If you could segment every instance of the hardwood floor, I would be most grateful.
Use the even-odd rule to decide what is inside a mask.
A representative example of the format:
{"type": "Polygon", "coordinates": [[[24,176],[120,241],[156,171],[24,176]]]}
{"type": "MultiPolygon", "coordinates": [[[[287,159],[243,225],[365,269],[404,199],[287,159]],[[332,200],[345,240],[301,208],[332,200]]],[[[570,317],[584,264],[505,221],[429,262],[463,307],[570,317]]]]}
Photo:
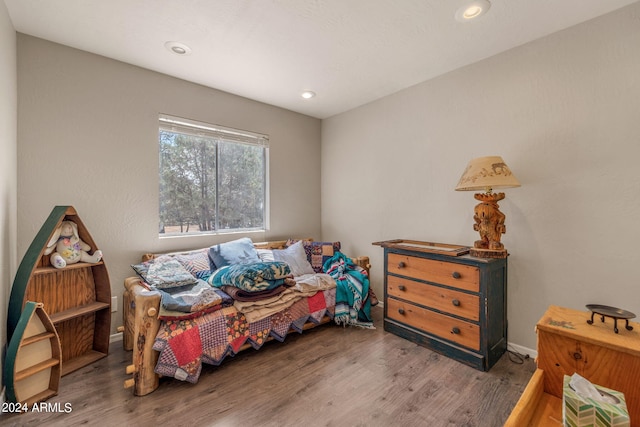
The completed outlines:
{"type": "Polygon", "coordinates": [[[141,426],[169,425],[174,426],[306,426],[502,426],[535,369],[534,361],[527,359],[522,364],[514,363],[506,353],[489,372],[481,372],[383,331],[381,307],[372,309],[377,330],[345,328],[330,324],[299,334],[290,334],[284,343],[269,342],[260,351],[248,350],[226,361],[219,367],[204,365],[199,382],[195,385],[164,377],[159,389],[145,397],[135,397],[130,390],[124,389],[125,367],[130,363],[131,353],[123,351],[121,342],[112,344],[110,356],[62,378],[58,395],[48,400],[51,412],[0,415],[0,425],[17,426],[74,426],[78,425],[141,426]]]}

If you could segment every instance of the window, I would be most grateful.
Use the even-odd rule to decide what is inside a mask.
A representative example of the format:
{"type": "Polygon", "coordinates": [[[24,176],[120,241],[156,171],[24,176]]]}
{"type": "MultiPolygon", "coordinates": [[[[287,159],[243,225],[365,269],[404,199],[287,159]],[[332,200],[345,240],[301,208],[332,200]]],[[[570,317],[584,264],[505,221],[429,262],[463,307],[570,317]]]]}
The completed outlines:
{"type": "Polygon", "coordinates": [[[222,127],[164,115],[160,115],[159,123],[159,153],[160,169],[159,232],[161,236],[210,233],[266,229],[267,195],[268,136],[222,127]]]}

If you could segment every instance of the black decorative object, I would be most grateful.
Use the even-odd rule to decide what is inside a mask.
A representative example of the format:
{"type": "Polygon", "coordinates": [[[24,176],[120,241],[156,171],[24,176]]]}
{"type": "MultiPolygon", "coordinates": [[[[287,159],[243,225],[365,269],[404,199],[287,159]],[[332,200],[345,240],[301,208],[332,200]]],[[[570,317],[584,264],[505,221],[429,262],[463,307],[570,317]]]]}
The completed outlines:
{"type": "Polygon", "coordinates": [[[633,330],[633,326],[629,326],[629,319],[633,319],[637,316],[635,314],[625,310],[614,307],[607,306],[603,305],[593,304],[589,304],[585,306],[592,312],[590,320],[586,320],[588,324],[593,324],[593,320],[596,313],[601,316],[601,321],[604,322],[606,317],[610,317],[614,319],[614,332],[617,334],[619,331],[617,325],[617,319],[624,319],[626,323],[625,328],[630,331],[633,330]]]}

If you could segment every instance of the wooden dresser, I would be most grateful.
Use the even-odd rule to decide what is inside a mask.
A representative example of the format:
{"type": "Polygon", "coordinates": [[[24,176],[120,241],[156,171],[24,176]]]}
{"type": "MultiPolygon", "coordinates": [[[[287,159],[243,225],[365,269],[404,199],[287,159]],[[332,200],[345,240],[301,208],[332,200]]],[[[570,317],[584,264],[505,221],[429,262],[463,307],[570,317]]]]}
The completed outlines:
{"type": "Polygon", "coordinates": [[[464,255],[458,256],[422,250],[419,246],[420,242],[409,243],[405,245],[396,241],[373,243],[384,247],[384,329],[390,332],[436,351],[480,370],[487,371],[495,364],[506,350],[507,338],[506,299],[507,259],[481,259],[464,255]]]}
{"type": "Polygon", "coordinates": [[[633,330],[629,331],[624,328],[624,321],[618,321],[619,334],[614,333],[614,320],[606,317],[602,323],[601,316],[595,315],[593,325],[586,322],[591,319],[591,314],[588,310],[580,311],[551,305],[536,325],[538,345],[537,369],[505,425],[510,426],[562,426],[562,388],[564,375],[571,375],[577,373],[595,384],[624,393],[627,407],[630,416],[631,426],[640,426],[640,323],[630,322],[633,330]]]}

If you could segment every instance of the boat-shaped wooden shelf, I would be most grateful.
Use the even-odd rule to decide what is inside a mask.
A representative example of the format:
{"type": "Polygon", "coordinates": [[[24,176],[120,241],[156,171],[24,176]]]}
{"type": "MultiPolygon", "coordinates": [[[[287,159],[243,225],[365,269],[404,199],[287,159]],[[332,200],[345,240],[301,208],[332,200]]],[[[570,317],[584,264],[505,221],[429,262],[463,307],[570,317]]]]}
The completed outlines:
{"type": "Polygon", "coordinates": [[[28,301],[25,305],[8,346],[4,368],[4,375],[6,386],[7,401],[30,404],[50,398],[58,393],[58,387],[61,375],[61,351],[60,342],[55,328],[49,317],[43,308],[43,304],[28,301]]]}
{"type": "Polygon", "coordinates": [[[52,211],[29,247],[17,271],[10,297],[7,323],[9,340],[11,339],[27,301],[42,303],[56,330],[60,341],[62,356],[62,371],[63,376],[108,355],[111,315],[111,295],[110,282],[104,259],[96,263],[77,262],[59,269],[52,266],[49,260],[50,256],[44,254],[48,243],[63,221],[73,221],[77,226],[79,238],[91,247],[90,254],[99,249],[73,206],[56,206],[52,211]]]}

